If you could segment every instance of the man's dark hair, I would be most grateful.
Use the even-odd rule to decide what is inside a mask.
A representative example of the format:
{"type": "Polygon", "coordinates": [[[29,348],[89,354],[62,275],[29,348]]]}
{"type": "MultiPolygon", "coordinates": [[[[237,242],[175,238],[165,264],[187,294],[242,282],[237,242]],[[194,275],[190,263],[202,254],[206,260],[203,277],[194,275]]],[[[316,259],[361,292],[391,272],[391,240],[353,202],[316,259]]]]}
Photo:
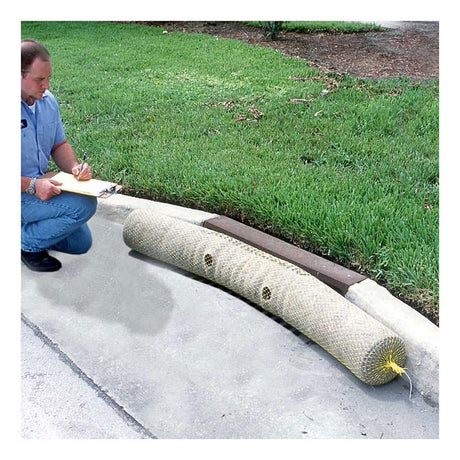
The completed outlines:
{"type": "Polygon", "coordinates": [[[30,67],[36,58],[40,58],[42,61],[49,62],[50,60],[50,55],[44,45],[37,41],[32,39],[25,39],[21,41],[21,74],[23,75],[29,71],[30,67]]]}

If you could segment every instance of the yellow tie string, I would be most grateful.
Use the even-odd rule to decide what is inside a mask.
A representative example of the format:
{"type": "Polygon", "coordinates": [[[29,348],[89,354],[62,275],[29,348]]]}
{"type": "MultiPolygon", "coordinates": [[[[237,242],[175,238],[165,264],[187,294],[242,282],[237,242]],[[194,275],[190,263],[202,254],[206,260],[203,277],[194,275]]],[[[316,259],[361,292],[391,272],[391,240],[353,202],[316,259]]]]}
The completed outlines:
{"type": "Polygon", "coordinates": [[[390,355],[384,366],[386,369],[390,369],[396,373],[396,374],[400,375],[404,374],[406,369],[400,366],[395,362],[393,360],[392,355],[390,355]]]}

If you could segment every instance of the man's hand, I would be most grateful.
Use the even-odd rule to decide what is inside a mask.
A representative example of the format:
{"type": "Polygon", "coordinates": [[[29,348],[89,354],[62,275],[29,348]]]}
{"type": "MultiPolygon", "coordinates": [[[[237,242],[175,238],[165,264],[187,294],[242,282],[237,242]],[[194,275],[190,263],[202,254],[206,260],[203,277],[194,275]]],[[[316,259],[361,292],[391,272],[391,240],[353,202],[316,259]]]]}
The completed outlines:
{"type": "Polygon", "coordinates": [[[88,163],[84,162],[83,167],[80,171],[81,163],[77,161],[77,159],[72,147],[69,143],[65,142],[57,147],[53,152],[52,155],[53,160],[60,170],[68,173],[72,173],[77,180],[87,180],[91,179],[91,168],[88,163]]]}
{"type": "Polygon", "coordinates": [[[72,173],[77,180],[83,180],[81,181],[89,180],[92,178],[91,171],[91,169],[88,163],[84,163],[82,170],[80,165],[77,165],[72,168],[72,173]]]}
{"type": "Polygon", "coordinates": [[[62,185],[62,183],[58,181],[51,179],[41,178],[43,179],[37,179],[35,183],[35,188],[36,192],[35,195],[43,201],[47,200],[52,197],[61,193],[61,189],[56,186],[62,185]]]}

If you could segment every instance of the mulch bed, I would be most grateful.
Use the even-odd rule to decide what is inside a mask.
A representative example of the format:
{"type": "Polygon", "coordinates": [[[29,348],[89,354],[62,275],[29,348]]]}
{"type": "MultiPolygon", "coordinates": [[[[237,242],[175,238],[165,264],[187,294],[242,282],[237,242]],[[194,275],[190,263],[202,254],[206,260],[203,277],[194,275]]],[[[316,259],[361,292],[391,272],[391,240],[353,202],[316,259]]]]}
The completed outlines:
{"type": "Polygon", "coordinates": [[[210,34],[219,37],[237,39],[252,45],[275,48],[288,55],[303,59],[325,71],[342,74],[347,73],[353,76],[371,78],[404,77],[423,80],[439,78],[439,24],[435,22],[406,22],[403,28],[387,29],[381,32],[353,33],[311,33],[281,32],[277,40],[265,39],[261,29],[238,22],[213,22],[185,21],[183,22],[143,22],[150,25],[161,26],[168,32],[179,31],[210,34]]]}

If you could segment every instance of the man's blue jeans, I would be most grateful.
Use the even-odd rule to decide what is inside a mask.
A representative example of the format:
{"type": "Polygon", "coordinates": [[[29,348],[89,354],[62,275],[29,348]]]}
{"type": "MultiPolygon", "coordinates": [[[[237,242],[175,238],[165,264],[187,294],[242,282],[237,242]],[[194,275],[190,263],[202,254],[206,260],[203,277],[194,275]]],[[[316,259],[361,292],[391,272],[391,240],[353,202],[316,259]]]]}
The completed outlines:
{"type": "Polygon", "coordinates": [[[81,254],[87,252],[92,244],[92,235],[86,222],[95,214],[97,203],[97,198],[68,192],[63,192],[47,200],[43,201],[37,197],[23,192],[21,196],[21,249],[30,252],[37,252],[49,249],[72,254],[81,254]]]}

